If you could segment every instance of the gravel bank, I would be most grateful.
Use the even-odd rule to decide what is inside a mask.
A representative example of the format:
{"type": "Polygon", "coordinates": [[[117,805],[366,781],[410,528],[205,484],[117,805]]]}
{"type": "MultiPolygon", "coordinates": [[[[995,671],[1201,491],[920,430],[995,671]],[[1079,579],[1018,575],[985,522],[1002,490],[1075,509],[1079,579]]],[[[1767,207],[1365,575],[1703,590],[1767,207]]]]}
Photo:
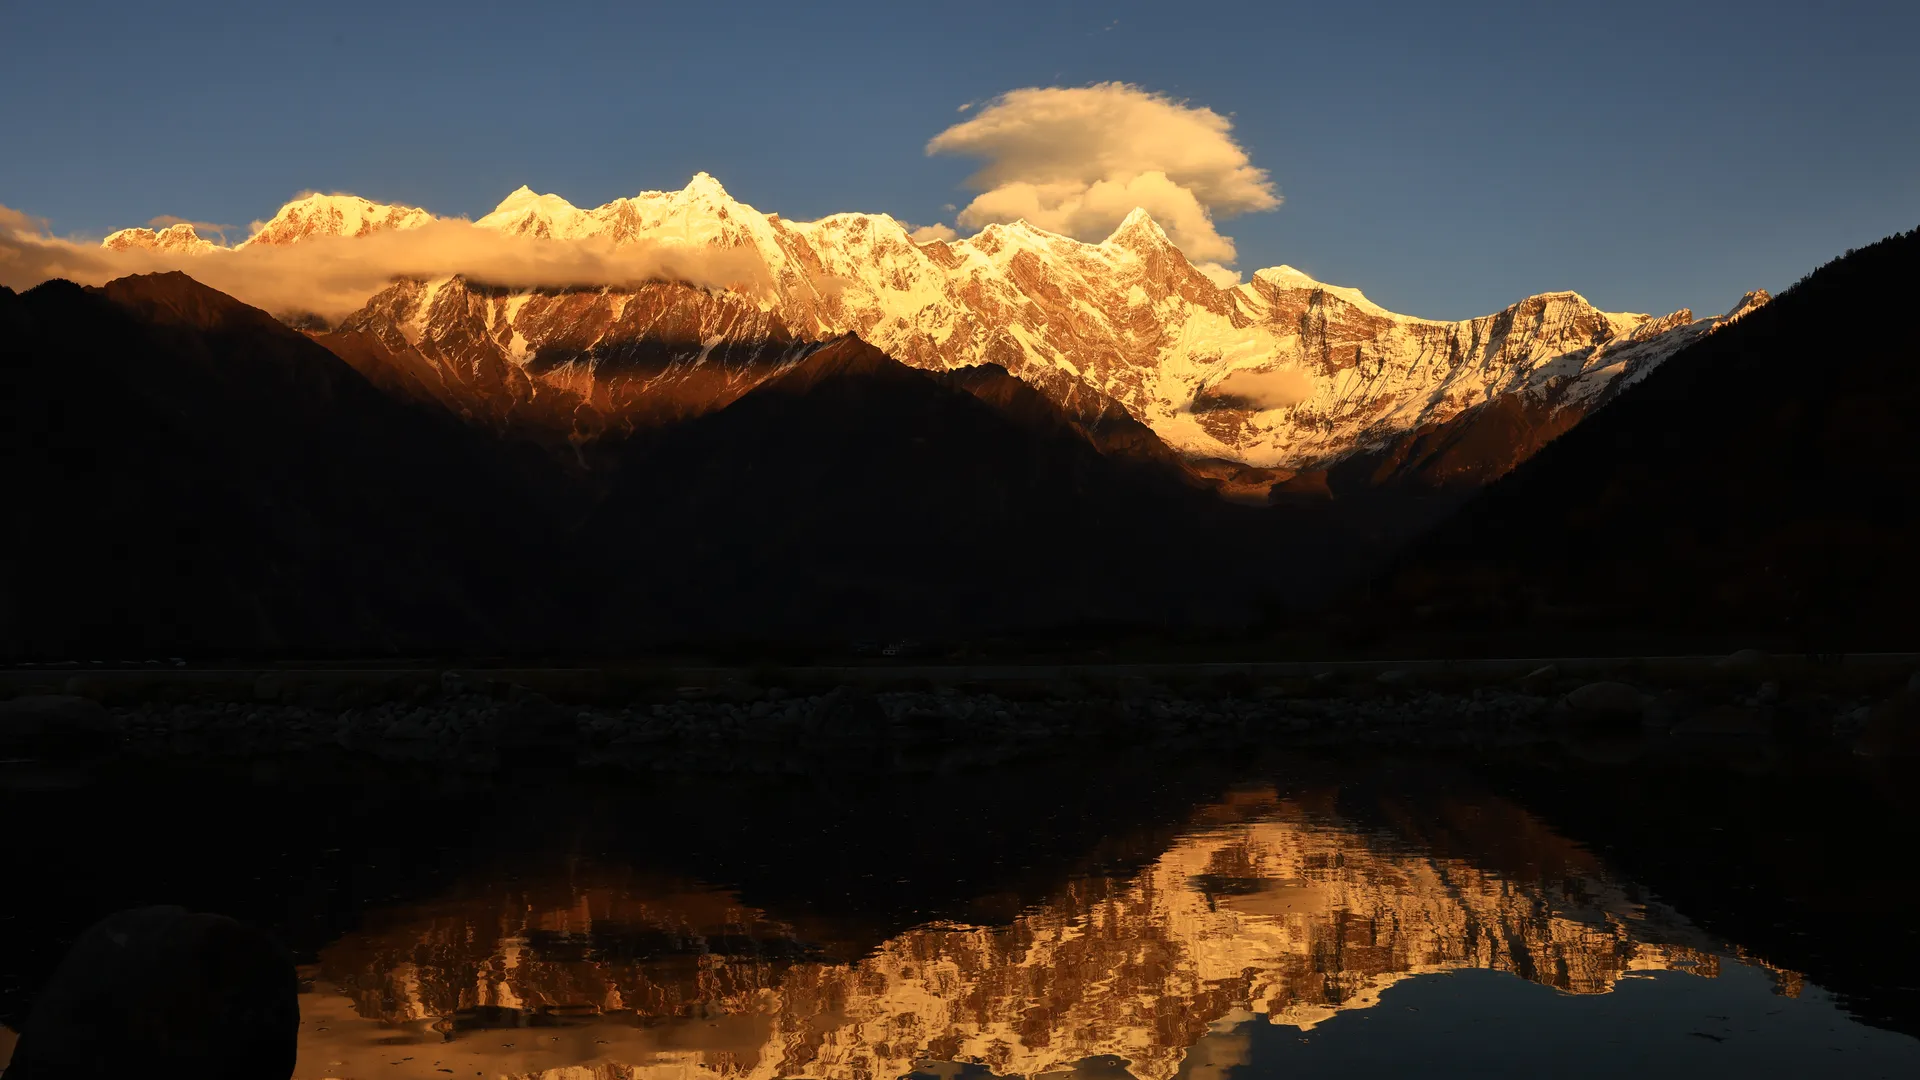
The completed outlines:
{"type": "Polygon", "coordinates": [[[187,700],[102,704],[80,695],[31,695],[0,703],[0,757],[116,756],[251,759],[314,754],[348,755],[482,772],[528,768],[585,767],[634,771],[791,773],[873,768],[950,773],[1101,742],[1180,750],[1272,745],[1389,747],[1431,749],[1557,745],[1590,754],[1714,753],[1760,759],[1821,748],[1838,753],[1904,754],[1901,732],[1911,734],[1920,685],[1884,698],[1787,692],[1772,680],[1702,689],[1666,689],[1615,682],[1580,683],[1545,669],[1503,686],[1427,688],[1391,671],[1358,684],[1306,679],[1286,686],[1188,689],[1143,683],[1108,696],[993,693],[947,688],[877,692],[843,686],[811,694],[777,687],[724,693],[690,686],[626,704],[563,704],[512,683],[479,684],[449,672],[434,686],[403,687],[390,701],[285,688],[263,677],[249,700],[187,700]]]}

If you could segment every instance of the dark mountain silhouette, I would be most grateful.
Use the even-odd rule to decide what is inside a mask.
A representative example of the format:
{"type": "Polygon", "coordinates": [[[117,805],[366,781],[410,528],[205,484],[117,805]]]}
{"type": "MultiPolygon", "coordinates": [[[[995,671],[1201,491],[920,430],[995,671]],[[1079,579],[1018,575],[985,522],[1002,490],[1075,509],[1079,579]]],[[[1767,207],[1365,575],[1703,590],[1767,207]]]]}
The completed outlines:
{"type": "Polygon", "coordinates": [[[1815,649],[1911,648],[1920,642],[1920,445],[1913,436],[1920,409],[1920,350],[1883,316],[1908,309],[1920,277],[1920,234],[1906,233],[1845,255],[1813,273],[1777,300],[1691,346],[1485,491],[1407,555],[1377,591],[1364,619],[1387,636],[1446,635],[1456,646],[1475,641],[1542,646],[1547,640],[1736,643],[1815,649]]]}
{"type": "Polygon", "coordinates": [[[173,655],[364,653],[442,648],[500,649],[552,625],[553,595],[528,585],[516,569],[545,550],[548,521],[571,513],[554,465],[530,450],[492,440],[439,410],[422,408],[379,391],[329,352],[260,312],[177,273],[124,278],[96,290],[54,280],[23,294],[0,293],[0,439],[14,512],[0,549],[9,571],[0,587],[0,651],[12,656],[111,659],[173,655]]]}
{"type": "Polygon", "coordinates": [[[589,531],[602,547],[596,566],[624,564],[646,572],[610,575],[609,639],[622,637],[631,618],[659,615],[658,627],[695,637],[741,634],[774,640],[826,635],[944,635],[1093,626],[1190,627],[1248,622],[1277,581],[1286,546],[1270,512],[1222,503],[1177,463],[1153,453],[1101,454],[1080,421],[995,366],[938,374],[904,366],[854,338],[824,347],[723,409],[620,448],[619,478],[589,531]]]}
{"type": "Polygon", "coordinates": [[[1064,422],[1105,455],[1158,466],[1160,470],[1180,477],[1192,486],[1208,486],[1200,476],[1148,426],[1132,416],[1120,404],[1089,389],[1075,395],[1070,405],[1060,405],[998,364],[983,364],[950,370],[939,375],[943,382],[966,391],[1026,426],[1045,428],[1064,422]]]}
{"type": "Polygon", "coordinates": [[[459,416],[403,380],[377,383],[301,333],[178,273],[122,279],[96,290],[56,281],[1,300],[0,439],[20,514],[0,553],[9,566],[34,568],[0,585],[0,651],[16,658],[607,653],[674,643],[800,641],[843,646],[849,633],[943,637],[1096,627],[1180,632],[1245,624],[1266,607],[1294,605],[1377,549],[1341,536],[1332,518],[1309,524],[1223,501],[1143,426],[1093,406],[1073,416],[995,366],[936,373],[906,367],[854,339],[826,344],[718,411],[573,448],[517,440],[459,416]]]}

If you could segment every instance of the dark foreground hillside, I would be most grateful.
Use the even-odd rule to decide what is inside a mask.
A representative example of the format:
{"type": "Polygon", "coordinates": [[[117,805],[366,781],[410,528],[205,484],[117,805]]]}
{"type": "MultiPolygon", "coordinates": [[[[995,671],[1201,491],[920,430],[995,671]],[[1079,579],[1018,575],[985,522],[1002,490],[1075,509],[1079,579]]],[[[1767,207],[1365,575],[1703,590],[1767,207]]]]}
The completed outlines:
{"type": "MultiPolygon", "coordinates": [[[[0,655],[8,659],[515,657],[532,661],[703,651],[790,659],[842,653],[855,641],[912,639],[1016,654],[1037,642],[1258,653],[1637,654],[1745,647],[1815,651],[1915,648],[1919,605],[1920,349],[1887,328],[1920,276],[1920,237],[1910,233],[1846,255],[1773,302],[1691,346],[1480,494],[1389,489],[1233,505],[1140,425],[1106,414],[1071,415],[995,366],[937,373],[905,367],[853,338],[825,344],[717,411],[577,446],[522,441],[461,419],[439,402],[377,383],[313,340],[179,273],[127,278],[95,290],[56,281],[0,301],[0,449],[14,515],[0,539],[0,655]],[[1370,585],[1399,541],[1464,500],[1465,504],[1370,585]]],[[[1483,424],[1476,453],[1510,436],[1483,424]]]]}
{"type": "Polygon", "coordinates": [[[381,387],[311,339],[179,273],[121,279],[99,290],[54,281],[19,295],[0,291],[0,445],[16,515],[0,546],[9,573],[0,587],[0,655],[19,660],[422,655],[581,657],[713,644],[845,648],[852,635],[948,641],[991,635],[1230,632],[1352,573],[1379,548],[1329,515],[1226,504],[1150,436],[1098,418],[1072,417],[995,367],[939,375],[908,368],[853,339],[828,345],[720,411],[627,438],[561,449],[503,437],[416,396],[381,387]]]}
{"type": "Polygon", "coordinates": [[[1058,407],[995,366],[938,375],[909,367],[852,338],[830,344],[726,408],[618,449],[619,477],[589,528],[609,601],[603,639],[627,639],[633,621],[651,616],[700,639],[756,637],[765,641],[916,634],[975,636],[1047,627],[1155,629],[1245,625],[1255,621],[1289,550],[1275,511],[1225,503],[1196,482],[1171,458],[1104,455],[1058,407]]]}
{"type": "Polygon", "coordinates": [[[1811,650],[1908,649],[1920,642],[1920,346],[1891,316],[1909,310],[1920,279],[1920,233],[1907,233],[1852,252],[1821,268],[1772,303],[1677,355],[1638,385],[1481,494],[1399,563],[1354,621],[1375,638],[1448,643],[1453,650],[1528,648],[1550,652],[1569,648],[1738,643],[1811,650]]]}
{"type": "Polygon", "coordinates": [[[503,569],[533,559],[547,543],[537,522],[569,513],[550,478],[559,471],[526,449],[484,438],[447,415],[389,397],[326,351],[252,308],[175,273],[123,279],[96,290],[53,281],[22,294],[0,293],[0,458],[5,460],[12,517],[0,543],[0,653],[11,657],[100,658],[288,653],[376,653],[456,640],[495,650],[554,624],[555,600],[503,569]]]}

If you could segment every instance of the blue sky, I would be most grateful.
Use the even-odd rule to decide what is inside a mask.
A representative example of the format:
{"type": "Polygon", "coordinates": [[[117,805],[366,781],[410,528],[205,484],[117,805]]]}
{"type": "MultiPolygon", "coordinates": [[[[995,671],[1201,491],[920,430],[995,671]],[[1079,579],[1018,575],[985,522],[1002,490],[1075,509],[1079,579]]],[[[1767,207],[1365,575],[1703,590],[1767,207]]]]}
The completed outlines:
{"type": "Polygon", "coordinates": [[[1245,271],[1285,262],[1413,315],[1483,315],[1529,293],[1571,287],[1610,310],[1723,310],[1747,287],[1779,288],[1842,250],[1920,223],[1920,4],[1910,3],[1211,3],[811,4],[311,3],[284,10],[191,0],[162,4],[0,2],[0,97],[9,119],[0,147],[0,203],[50,219],[56,233],[96,235],[163,214],[244,225],[304,189],[343,191],[477,217],[523,182],[586,206],[711,171],[740,199],[795,219],[854,209],[951,224],[977,162],[923,152],[929,139],[965,116],[955,109],[1021,87],[1126,82],[1231,116],[1234,138],[1279,189],[1283,206],[1221,221],[1245,271]]]}

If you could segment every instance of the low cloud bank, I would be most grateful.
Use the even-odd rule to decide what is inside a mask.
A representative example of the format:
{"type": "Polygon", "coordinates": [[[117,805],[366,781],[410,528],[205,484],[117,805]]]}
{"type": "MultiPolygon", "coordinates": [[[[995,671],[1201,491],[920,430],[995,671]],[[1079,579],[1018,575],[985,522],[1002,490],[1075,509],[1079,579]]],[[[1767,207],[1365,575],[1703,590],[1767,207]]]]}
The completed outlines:
{"type": "Polygon", "coordinates": [[[1129,84],[1110,82],[1082,88],[1025,88],[1004,94],[927,143],[928,154],[951,153],[983,159],[987,164],[968,181],[980,194],[959,212],[958,224],[971,228],[1023,218],[1041,228],[1093,242],[1103,240],[1135,207],[1145,208],[1164,227],[1173,243],[1217,280],[1234,275],[1223,266],[1237,258],[1233,241],[1219,232],[1214,219],[1279,207],[1281,199],[1266,171],[1252,165],[1248,153],[1231,137],[1231,120],[1208,108],[1192,106],[1129,84]]]}
{"type": "Polygon", "coordinates": [[[420,228],[385,232],[355,238],[321,237],[283,246],[252,245],[197,254],[137,249],[118,251],[49,236],[42,221],[0,205],[0,283],[19,291],[56,277],[91,286],[131,274],[178,270],[211,287],[273,313],[313,313],[332,320],[348,315],[396,278],[435,278],[458,275],[486,284],[520,287],[623,287],[664,280],[758,294],[771,287],[771,275],[758,253],[749,249],[718,249],[647,240],[617,245],[605,238],[562,240],[506,235],[459,220],[439,220],[420,228]]]}
{"type": "Polygon", "coordinates": [[[943,241],[952,241],[958,239],[958,234],[956,230],[942,223],[936,223],[928,225],[910,228],[910,238],[918,243],[923,243],[936,240],[943,241]]]}
{"type": "Polygon", "coordinates": [[[1225,408],[1245,408],[1257,410],[1287,408],[1311,399],[1316,389],[1312,378],[1298,369],[1286,368],[1267,371],[1242,370],[1233,372],[1204,390],[1196,404],[1196,409],[1225,408]]]}

